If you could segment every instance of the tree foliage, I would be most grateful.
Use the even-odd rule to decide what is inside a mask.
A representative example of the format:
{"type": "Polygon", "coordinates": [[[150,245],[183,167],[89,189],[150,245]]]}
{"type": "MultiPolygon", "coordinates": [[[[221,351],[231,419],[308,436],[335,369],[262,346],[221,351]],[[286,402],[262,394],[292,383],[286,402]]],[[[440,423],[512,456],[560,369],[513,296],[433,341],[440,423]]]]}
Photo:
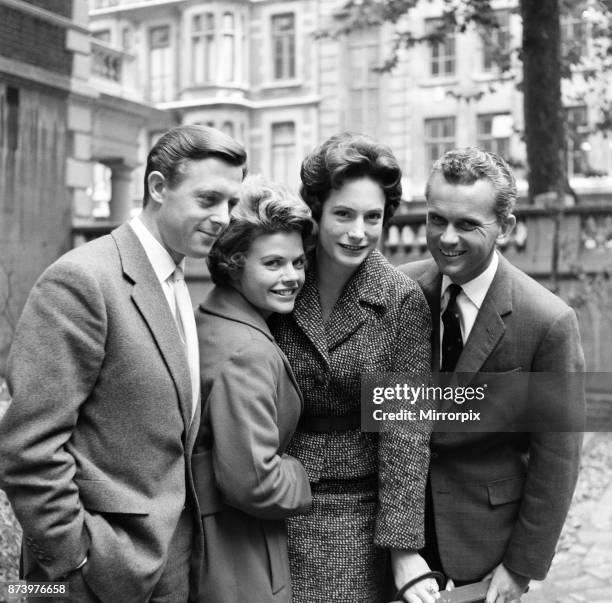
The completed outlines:
{"type": "MultiPolygon", "coordinates": [[[[523,134],[527,149],[529,172],[530,197],[547,192],[559,191],[568,183],[564,173],[565,159],[563,155],[565,122],[562,101],[562,78],[580,80],[581,85],[571,91],[570,101],[575,104],[585,103],[588,96],[598,98],[597,116],[593,121],[597,130],[612,131],[612,92],[606,88],[607,80],[601,73],[612,71],[612,0],[519,0],[513,12],[520,14],[523,26],[521,45],[517,48],[493,48],[493,58],[498,68],[498,78],[506,80],[512,78],[523,92],[526,130],[523,134]],[[575,36],[561,43],[560,15],[574,15],[575,36]],[[585,52],[586,27],[590,38],[589,53],[585,52]]],[[[487,41],[491,42],[500,24],[491,0],[443,0],[439,26],[423,35],[415,35],[410,26],[410,11],[420,6],[424,0],[345,0],[333,14],[331,22],[319,35],[337,38],[358,30],[386,24],[393,25],[393,35],[387,55],[377,70],[390,73],[397,67],[402,51],[418,44],[442,42],[449,33],[463,33],[473,28],[487,41]]]]}

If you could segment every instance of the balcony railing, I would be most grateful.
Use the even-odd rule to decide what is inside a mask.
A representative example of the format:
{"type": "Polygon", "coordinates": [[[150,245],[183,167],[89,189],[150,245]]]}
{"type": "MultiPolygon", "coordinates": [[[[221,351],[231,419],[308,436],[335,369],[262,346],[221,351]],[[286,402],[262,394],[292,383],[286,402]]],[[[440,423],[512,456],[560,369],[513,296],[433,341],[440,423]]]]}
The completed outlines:
{"type": "MultiPolygon", "coordinates": [[[[609,206],[585,204],[566,209],[560,236],[560,274],[569,276],[579,271],[590,273],[609,269],[612,265],[612,210],[609,206]]],[[[524,271],[535,276],[544,277],[550,274],[553,250],[554,218],[550,209],[545,207],[520,205],[516,209],[517,225],[501,249],[506,257],[524,271]]],[[[425,226],[426,214],[425,204],[415,203],[412,207],[408,206],[405,212],[394,217],[383,241],[382,250],[392,263],[396,265],[428,257],[425,226]]]]}
{"type": "Polygon", "coordinates": [[[122,82],[123,65],[125,57],[129,55],[98,40],[93,39],[91,44],[92,54],[92,73],[97,76],[110,81],[118,83],[122,82]]]}

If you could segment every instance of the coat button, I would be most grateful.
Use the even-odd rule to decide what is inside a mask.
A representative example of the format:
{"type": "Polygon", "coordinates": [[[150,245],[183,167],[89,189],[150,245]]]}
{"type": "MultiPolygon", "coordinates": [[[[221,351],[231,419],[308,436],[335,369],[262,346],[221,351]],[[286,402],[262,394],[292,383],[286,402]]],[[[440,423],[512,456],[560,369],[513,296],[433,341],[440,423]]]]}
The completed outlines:
{"type": "Polygon", "coordinates": [[[439,457],[439,453],[431,451],[430,458],[433,459],[437,459],[439,457]]]}
{"type": "Polygon", "coordinates": [[[315,384],[321,386],[326,384],[326,376],[323,374],[318,373],[314,375],[314,380],[315,384]]]}

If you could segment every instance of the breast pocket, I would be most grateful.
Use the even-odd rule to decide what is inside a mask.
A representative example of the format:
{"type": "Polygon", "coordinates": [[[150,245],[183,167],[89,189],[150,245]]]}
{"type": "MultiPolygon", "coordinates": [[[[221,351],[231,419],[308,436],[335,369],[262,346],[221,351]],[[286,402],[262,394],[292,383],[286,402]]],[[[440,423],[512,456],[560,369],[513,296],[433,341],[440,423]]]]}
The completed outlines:
{"type": "Polygon", "coordinates": [[[488,483],[487,486],[489,502],[491,506],[497,506],[517,502],[521,500],[523,494],[524,476],[516,476],[518,477],[507,478],[488,483]]]}

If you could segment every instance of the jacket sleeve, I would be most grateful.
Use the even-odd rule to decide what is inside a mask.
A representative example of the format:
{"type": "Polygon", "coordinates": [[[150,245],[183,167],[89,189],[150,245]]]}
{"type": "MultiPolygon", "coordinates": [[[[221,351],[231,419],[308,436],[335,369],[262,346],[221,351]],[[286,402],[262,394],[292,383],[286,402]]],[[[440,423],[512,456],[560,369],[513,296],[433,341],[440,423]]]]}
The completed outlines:
{"type": "Polygon", "coordinates": [[[310,485],[304,469],[298,460],[286,454],[279,454],[279,433],[277,423],[277,404],[282,404],[283,400],[277,400],[277,382],[285,368],[255,342],[249,342],[241,349],[236,351],[221,367],[215,378],[207,402],[213,436],[213,468],[217,484],[226,502],[248,514],[265,519],[279,519],[305,512],[311,505],[310,485]]]}
{"type": "MultiPolygon", "coordinates": [[[[530,435],[529,459],[519,515],[509,541],[503,561],[510,570],[533,579],[544,579],[554,556],[555,548],[569,508],[578,476],[583,435],[582,431],[555,432],[540,430],[530,435]]],[[[579,378],[584,371],[584,360],[577,320],[573,310],[568,308],[553,321],[538,348],[531,368],[532,372],[548,372],[560,376],[559,385],[544,391],[540,387],[533,402],[553,409],[564,415],[576,415],[576,411],[584,416],[585,401],[583,387],[564,387],[565,379],[579,378]],[[542,396],[549,398],[543,401],[542,396]]]]}
{"type": "MultiPolygon", "coordinates": [[[[429,442],[432,425],[424,422],[411,422],[393,421],[384,426],[380,435],[379,452],[379,508],[376,520],[375,541],[377,545],[391,548],[415,550],[424,547],[424,520],[425,490],[429,461],[429,442]]],[[[388,372],[401,373],[403,381],[415,386],[428,385],[430,378],[431,346],[431,322],[429,308],[419,287],[413,284],[399,304],[399,312],[395,320],[396,334],[392,365],[388,372]]],[[[421,402],[417,402],[413,408],[419,409],[421,402]]]]}
{"type": "Polygon", "coordinates": [[[24,543],[53,580],[75,568],[84,558],[89,546],[89,539],[84,524],[84,514],[74,480],[75,462],[66,447],[78,418],[79,410],[93,388],[104,356],[106,321],[103,298],[95,279],[82,267],[64,261],[53,265],[46,271],[33,288],[17,326],[8,362],[8,383],[12,401],[0,424],[0,485],[6,492],[24,532],[24,543]]]}

